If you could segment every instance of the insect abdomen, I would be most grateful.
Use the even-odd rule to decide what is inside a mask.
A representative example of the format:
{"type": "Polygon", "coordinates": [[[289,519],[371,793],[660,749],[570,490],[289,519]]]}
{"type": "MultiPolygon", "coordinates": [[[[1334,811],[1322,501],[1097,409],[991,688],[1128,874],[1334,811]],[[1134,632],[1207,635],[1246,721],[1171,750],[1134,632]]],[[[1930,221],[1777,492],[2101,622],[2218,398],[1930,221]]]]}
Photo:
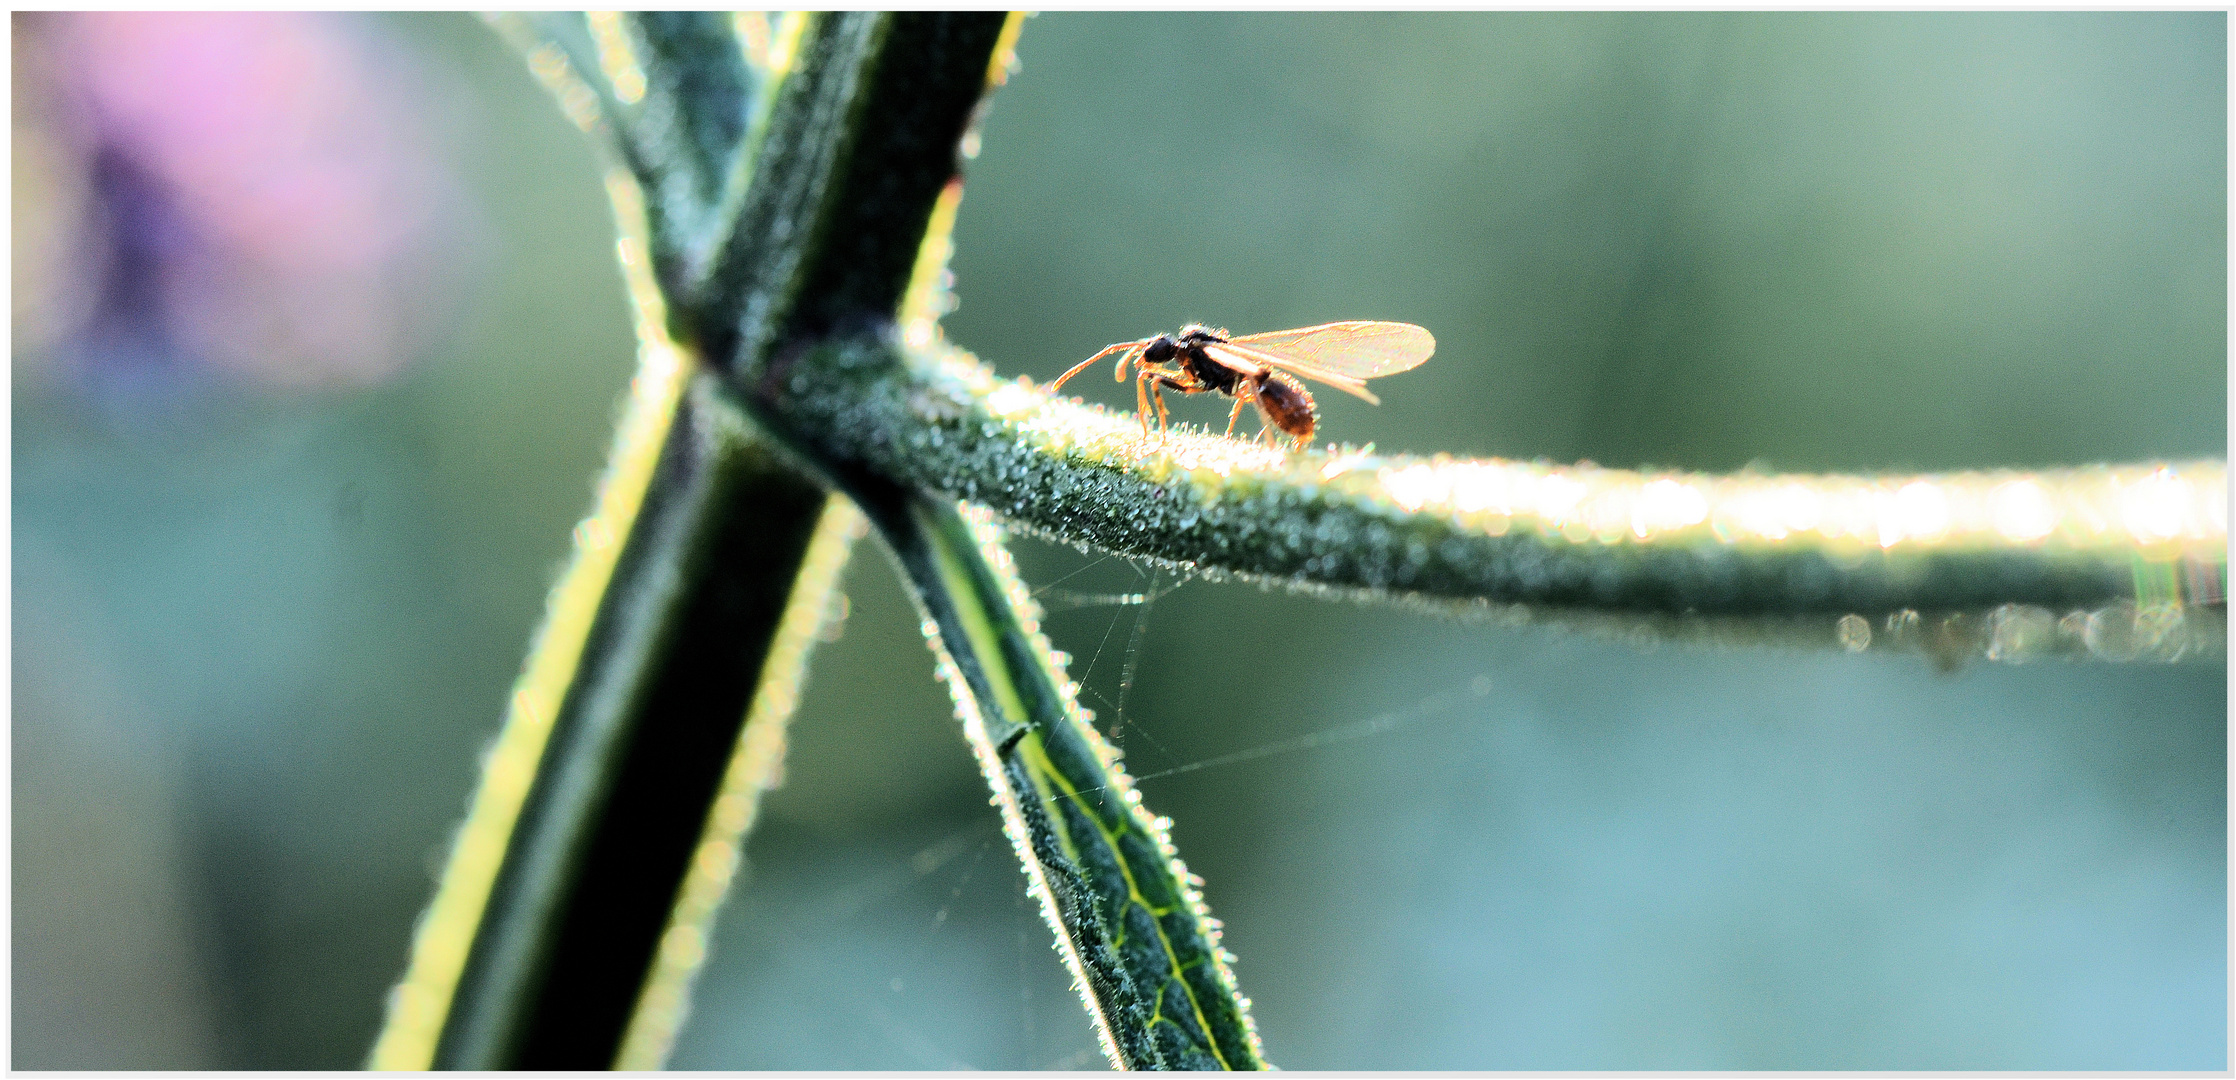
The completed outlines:
{"type": "Polygon", "coordinates": [[[1262,414],[1270,425],[1297,439],[1300,446],[1309,443],[1316,426],[1312,400],[1302,386],[1280,373],[1270,373],[1257,390],[1257,402],[1262,414]]]}

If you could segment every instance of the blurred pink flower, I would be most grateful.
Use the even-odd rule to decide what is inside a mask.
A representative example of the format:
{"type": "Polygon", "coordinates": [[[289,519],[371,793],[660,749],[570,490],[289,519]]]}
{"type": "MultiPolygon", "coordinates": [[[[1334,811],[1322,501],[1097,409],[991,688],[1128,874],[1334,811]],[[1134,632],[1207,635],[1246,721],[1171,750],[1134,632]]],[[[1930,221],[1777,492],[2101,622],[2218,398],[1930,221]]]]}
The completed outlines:
{"type": "Polygon", "coordinates": [[[157,336],[213,365],[259,380],[294,385],[369,383],[392,374],[454,313],[464,196],[405,97],[418,83],[408,63],[342,16],[275,13],[97,13],[60,16],[56,45],[68,58],[59,68],[78,90],[92,129],[81,141],[113,149],[147,181],[119,197],[160,200],[160,212],[111,207],[110,228],[148,228],[169,217],[183,239],[115,235],[110,243],[154,245],[155,284],[144,291],[161,310],[128,313],[161,324],[157,336]]]}

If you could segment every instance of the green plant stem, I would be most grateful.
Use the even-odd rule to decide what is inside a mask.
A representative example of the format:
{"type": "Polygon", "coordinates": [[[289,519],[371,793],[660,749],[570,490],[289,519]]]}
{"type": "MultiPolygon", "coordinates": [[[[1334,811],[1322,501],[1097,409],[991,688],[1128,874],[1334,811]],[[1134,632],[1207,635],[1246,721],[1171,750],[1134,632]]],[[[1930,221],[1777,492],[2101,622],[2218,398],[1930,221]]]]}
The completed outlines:
{"type": "Polygon", "coordinates": [[[792,569],[802,560],[827,495],[772,458],[728,409],[708,399],[710,377],[701,375],[681,402],[641,510],[624,546],[511,839],[432,1063],[450,1069],[599,1069],[611,1067],[759,682],[767,676],[762,663],[792,595],[792,569]]]}
{"type": "Polygon", "coordinates": [[[1576,621],[1653,634],[1834,642],[1837,619],[1984,619],[2006,605],[2095,619],[2119,604],[2192,610],[2175,633],[2164,618],[2113,639],[2149,638],[2157,647],[2099,649],[2090,635],[2057,634],[2051,652],[2110,659],[2216,655],[2226,567],[2225,463],[2176,463],[2159,493],[2134,503],[2156,463],[2023,473],[1922,476],[1777,476],[1656,473],[1338,451],[1283,453],[1187,433],[1144,438],[1135,419],[1055,398],[1028,384],[1007,383],[960,350],[905,354],[878,315],[931,188],[954,169],[947,137],[976,98],[961,80],[940,81],[937,19],[914,30],[916,61],[879,44],[898,22],[866,15],[822,20],[803,49],[804,84],[772,106],[762,153],[778,165],[744,198],[692,290],[705,300],[690,317],[763,424],[831,475],[858,473],[979,503],[1032,531],[1214,575],[1467,607],[1527,605],[1501,614],[1576,621]],[[2031,484],[2013,527],[1922,528],[1903,492],[1923,484],[1928,525],[1936,502],[1985,506],[1995,485],[2031,484]],[[1647,490],[1662,481],[1701,512],[1669,518],[1647,490]],[[1845,532],[1810,523],[1839,504],[1862,505],[1845,532]]]}
{"type": "Polygon", "coordinates": [[[898,316],[941,192],[957,178],[959,141],[977,115],[1004,25],[1000,15],[842,13],[813,17],[772,97],[710,16],[527,17],[550,31],[530,63],[585,129],[599,129],[649,195],[650,260],[670,302],[659,319],[720,374],[687,396],[555,721],[444,1024],[439,1063],[480,1068],[610,1064],[714,790],[818,511],[822,496],[759,449],[729,410],[734,404],[811,474],[860,501],[888,538],[932,624],[950,686],[1011,833],[1116,1063],[1133,1067],[1252,1067],[1263,1061],[1201,899],[1158,822],[1139,808],[1111,752],[1081,719],[988,521],[962,515],[952,500],[976,501],[1024,528],[1156,560],[1301,588],[1608,615],[1620,619],[1809,619],[1847,645],[1854,624],[1916,638],[1920,612],[1951,612],[1931,630],[1996,625],[1989,642],[2086,642],[2086,656],[2181,656],[2223,605],[2227,509],[2223,463],[1916,477],[1711,476],[1409,458],[1353,449],[1289,453],[1186,432],[1151,437],[1128,418],[1054,398],[946,346],[904,349],[898,316]],[[679,789],[675,777],[693,752],[705,759],[679,789]]]}
{"type": "Polygon", "coordinates": [[[754,383],[761,412],[819,460],[987,506],[1008,521],[1056,538],[1193,568],[1282,584],[1379,595],[1655,616],[1828,617],[1957,611],[2026,604],[2062,611],[2121,602],[2219,605],[2226,559],[2225,466],[2219,462],[1905,477],[1658,474],[1510,462],[1418,458],[1353,450],[1288,452],[1187,431],[1142,435],[1136,419],[1057,397],[1030,383],[1000,380],[974,358],[948,347],[914,352],[879,337],[857,336],[799,355],[782,374],[754,383]],[[1785,515],[1805,502],[1821,524],[1771,536],[1755,519],[1785,515]],[[1865,515],[1848,534],[1829,535],[1836,511],[1865,515]]]}
{"type": "Polygon", "coordinates": [[[573,119],[653,192],[609,176],[621,222],[625,265],[645,351],[598,513],[578,531],[577,560],[561,583],[435,902],[415,939],[413,961],[372,1058],[376,1068],[608,1068],[626,1041],[637,1064],[656,1063],[678,1019],[720,883],[782,745],[814,620],[825,611],[850,532],[829,530],[828,497],[769,450],[667,340],[665,308],[650,269],[676,281],[685,251],[741,166],[751,104],[763,79],[746,64],[727,16],[694,13],[623,15],[505,15],[494,20],[573,119]]]}
{"type": "MultiPolygon", "coordinates": [[[[1218,950],[1216,929],[1161,827],[1140,809],[1114,759],[1078,714],[1046,645],[1029,627],[1028,602],[1012,579],[1005,589],[987,560],[1005,558],[994,539],[973,537],[951,502],[915,495],[810,444],[806,458],[858,502],[890,543],[935,628],[950,686],[1015,842],[1115,1064],[1139,1068],[1254,1068],[1263,1065],[1247,1009],[1218,950]]],[[[740,400],[792,446],[797,433],[763,407],[810,373],[831,342],[897,337],[895,315],[923,249],[935,201],[956,173],[957,145],[976,112],[1002,25],[991,18],[863,15],[823,17],[812,29],[772,114],[735,233],[696,294],[706,300],[679,322],[720,356],[740,400]]]]}
{"type": "Polygon", "coordinates": [[[850,13],[820,16],[800,45],[800,57],[777,99],[757,153],[756,177],[703,280],[695,283],[688,330],[739,384],[749,384],[781,370],[791,354],[835,334],[890,332],[924,239],[934,202],[962,164],[958,147],[987,90],[986,71],[1006,18],[1000,14],[850,13]]]}
{"type": "Polygon", "coordinates": [[[685,283],[694,277],[716,233],[715,212],[732,186],[742,184],[750,150],[747,135],[755,102],[768,98],[770,80],[747,63],[726,12],[511,13],[492,17],[494,27],[530,57],[531,66],[577,121],[646,191],[645,209],[656,277],[672,300],[688,300],[685,283]]]}
{"type": "Polygon", "coordinates": [[[718,204],[740,158],[756,94],[757,73],[745,62],[729,13],[717,11],[622,12],[619,17],[644,86],[638,114],[625,125],[631,145],[637,147],[640,160],[660,162],[657,171],[674,179],[660,184],[654,198],[709,209],[718,204]]]}
{"type": "Polygon", "coordinates": [[[1131,1069],[1264,1069],[1260,1044],[1195,879],[1177,858],[1165,823],[1146,812],[1112,749],[1089,723],[1037,625],[1031,601],[1010,567],[997,532],[981,513],[968,520],[951,501],[887,489],[863,507],[886,539],[936,637],[941,670],[1016,848],[1115,1067],[1131,1069]]]}

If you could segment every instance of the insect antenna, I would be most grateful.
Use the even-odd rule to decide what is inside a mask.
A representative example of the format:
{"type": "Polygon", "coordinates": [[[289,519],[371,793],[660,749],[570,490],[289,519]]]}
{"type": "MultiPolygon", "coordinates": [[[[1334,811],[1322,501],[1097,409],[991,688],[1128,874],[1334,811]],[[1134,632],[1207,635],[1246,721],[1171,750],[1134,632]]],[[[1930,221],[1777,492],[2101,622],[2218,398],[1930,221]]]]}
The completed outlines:
{"type": "MultiPolygon", "coordinates": [[[[1117,351],[1135,349],[1145,344],[1145,340],[1134,341],[1112,344],[1069,369],[1050,383],[1048,388],[1052,391],[1059,388],[1067,381],[1088,367],[1117,351]]],[[[1122,381],[1127,358],[1121,357],[1118,365],[1119,377],[1122,381]]]]}

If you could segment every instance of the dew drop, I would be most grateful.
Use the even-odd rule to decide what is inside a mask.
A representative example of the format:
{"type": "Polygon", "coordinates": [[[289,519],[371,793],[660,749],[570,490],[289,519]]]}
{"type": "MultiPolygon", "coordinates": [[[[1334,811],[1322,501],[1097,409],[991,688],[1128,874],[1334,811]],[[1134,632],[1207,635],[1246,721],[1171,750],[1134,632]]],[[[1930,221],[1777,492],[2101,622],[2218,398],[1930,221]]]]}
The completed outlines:
{"type": "Polygon", "coordinates": [[[1990,613],[1986,658],[1992,661],[2021,663],[2041,655],[2056,636],[2056,623],[2051,613],[2043,608],[2026,605],[2003,605],[1990,613]]]}
{"type": "Polygon", "coordinates": [[[1836,627],[1836,637],[1842,648],[1849,652],[1862,652],[1869,648],[1873,635],[1869,621],[1859,615],[1851,613],[1842,616],[1838,621],[1836,627]]]}
{"type": "Polygon", "coordinates": [[[1905,642],[1910,640],[1920,633],[1922,620],[1919,611],[1906,608],[1889,615],[1886,620],[1886,630],[1891,641],[1905,642]]]}
{"type": "Polygon", "coordinates": [[[2085,611],[2073,610],[2060,618],[2057,625],[2060,636],[2068,643],[2082,641],[2085,635],[2088,615],[2085,611]]]}
{"type": "Polygon", "coordinates": [[[2087,618],[2083,632],[2083,640],[2090,653],[2100,658],[2117,661],[2132,660],[2141,651],[2142,643],[2137,632],[2136,607],[2131,603],[2123,601],[2091,613],[2087,618]]]}
{"type": "Polygon", "coordinates": [[[2138,639],[2152,659],[2168,662],[2178,660],[2187,650],[2186,619],[2181,607],[2173,605],[2155,605],[2139,610],[2134,620],[2138,639]]]}

